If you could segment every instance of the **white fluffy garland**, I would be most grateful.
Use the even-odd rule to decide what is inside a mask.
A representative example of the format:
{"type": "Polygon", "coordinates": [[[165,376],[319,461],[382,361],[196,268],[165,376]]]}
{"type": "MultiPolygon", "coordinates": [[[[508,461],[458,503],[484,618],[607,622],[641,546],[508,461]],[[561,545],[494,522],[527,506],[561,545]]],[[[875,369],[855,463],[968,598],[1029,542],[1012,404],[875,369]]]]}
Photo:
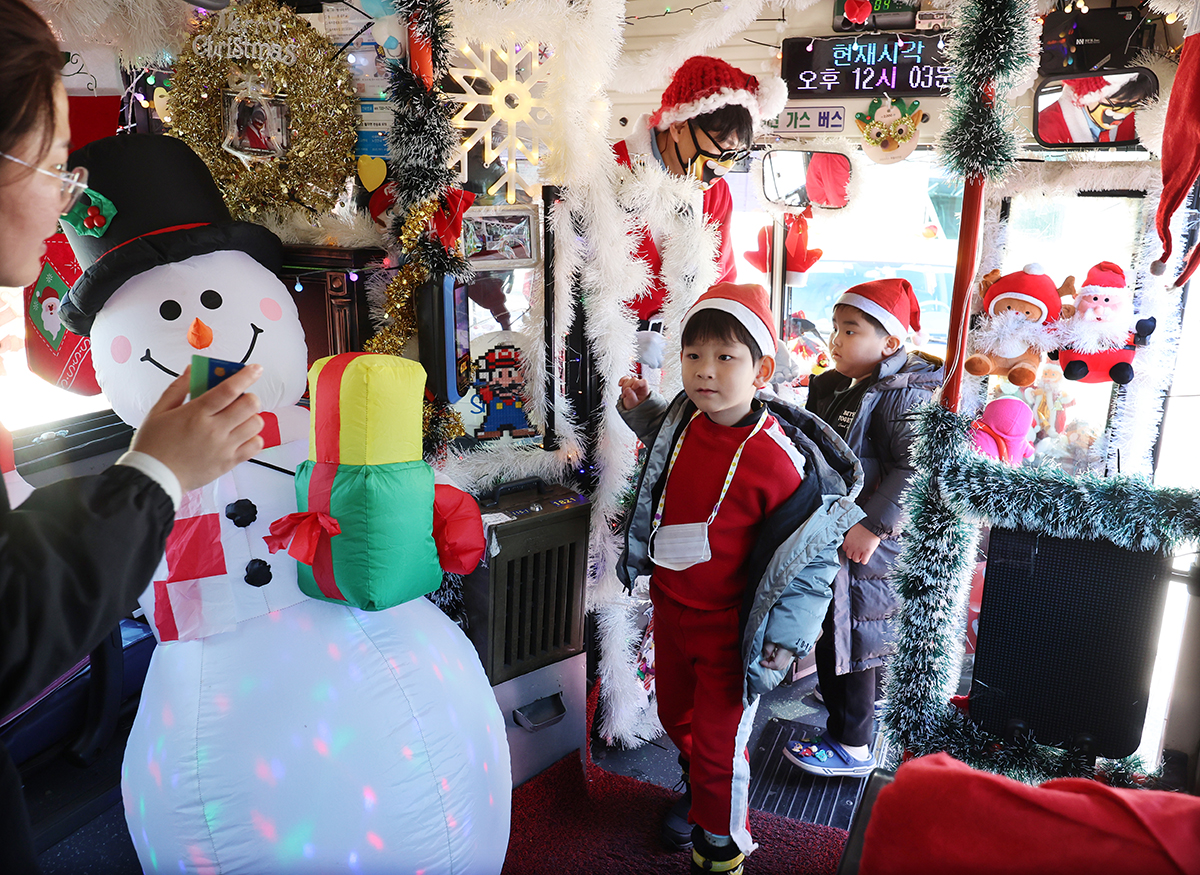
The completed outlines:
{"type": "MultiPolygon", "coordinates": [[[[1137,290],[1135,308],[1139,318],[1155,317],[1157,325],[1146,346],[1139,349],[1134,360],[1135,377],[1117,393],[1117,402],[1107,427],[1101,457],[1106,471],[1150,476],[1163,403],[1173,375],[1181,328],[1179,291],[1166,285],[1176,275],[1182,259],[1177,244],[1165,277],[1155,277],[1148,267],[1161,251],[1153,222],[1161,190],[1161,167],[1158,161],[1112,164],[1080,159],[1020,164],[1019,171],[1000,185],[988,186],[982,251],[974,288],[985,273],[1000,267],[1007,242],[1005,227],[999,220],[1002,199],[1019,195],[1038,197],[1071,197],[1082,191],[1145,190],[1139,241],[1126,282],[1137,290]]],[[[964,387],[962,412],[974,415],[986,400],[964,387]]],[[[1171,223],[1171,234],[1181,243],[1184,231],[1184,210],[1179,210],[1171,223]]]]}
{"type": "MultiPolygon", "coordinates": [[[[695,195],[695,186],[648,167],[634,172],[619,169],[605,135],[610,109],[605,93],[621,47],[624,5],[612,0],[567,6],[546,0],[516,0],[504,6],[483,0],[454,0],[452,17],[456,39],[509,46],[535,39],[551,48],[556,69],[547,72],[543,103],[549,114],[551,150],[541,165],[541,180],[561,186],[561,198],[548,219],[555,233],[555,362],[574,314],[572,287],[577,276],[587,320],[589,345],[601,377],[602,403],[595,442],[598,482],[592,496],[588,607],[596,613],[601,641],[601,732],[608,740],[634,747],[662,732],[653,707],[636,674],[640,601],[626,594],[615,573],[621,545],[612,528],[636,465],[634,436],[617,416],[618,378],[628,372],[634,357],[634,322],[626,304],[648,286],[647,266],[635,257],[634,210],[664,232],[660,243],[666,280],[665,321],[675,323],[713,276],[713,268],[695,267],[698,252],[715,252],[712,233],[674,208],[695,195]],[[689,185],[686,199],[676,188],[689,185]]],[[[584,445],[569,405],[560,402],[554,412],[561,447],[557,452],[500,447],[447,460],[447,470],[460,481],[475,486],[501,478],[536,475],[552,481],[569,481],[584,445]]],[[[527,388],[537,417],[545,410],[540,301],[535,298],[523,347],[529,351],[527,388]]],[[[679,379],[666,374],[664,392],[679,379]]]]}
{"type": "MultiPolygon", "coordinates": [[[[720,45],[752,24],[765,4],[767,0],[727,0],[722,4],[716,4],[698,9],[693,14],[694,27],[652,50],[623,59],[617,69],[612,84],[612,90],[632,94],[663,89],[674,72],[689,57],[705,53],[712,48],[720,45]]],[[[817,0],[800,0],[797,8],[806,8],[817,0]]]]}
{"type": "Polygon", "coordinates": [[[177,54],[187,35],[187,24],[193,7],[178,0],[32,0],[33,5],[52,23],[66,46],[92,44],[109,46],[115,49],[122,65],[128,67],[143,65],[169,65],[169,55],[177,54]]]}
{"type": "Polygon", "coordinates": [[[284,213],[261,213],[255,221],[272,231],[286,244],[333,246],[352,249],[363,248],[386,249],[386,244],[382,229],[369,214],[354,209],[343,201],[330,212],[314,215],[297,210],[284,213]]]}
{"type": "Polygon", "coordinates": [[[1147,51],[1142,51],[1133,60],[1132,65],[1145,67],[1155,74],[1159,84],[1159,89],[1157,97],[1135,111],[1135,127],[1139,141],[1151,154],[1157,157],[1161,156],[1162,144],[1170,93],[1178,66],[1178,59],[1147,51]]]}

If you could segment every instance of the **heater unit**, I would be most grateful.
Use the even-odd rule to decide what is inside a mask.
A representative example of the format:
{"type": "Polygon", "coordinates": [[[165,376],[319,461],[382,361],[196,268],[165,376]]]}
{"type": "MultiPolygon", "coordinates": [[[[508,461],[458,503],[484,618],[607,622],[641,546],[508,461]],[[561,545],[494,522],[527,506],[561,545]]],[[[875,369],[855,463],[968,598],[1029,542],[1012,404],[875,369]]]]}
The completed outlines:
{"type": "Polygon", "coordinates": [[[504,485],[479,498],[487,536],[487,548],[483,562],[462,584],[468,635],[476,647],[505,719],[512,761],[514,786],[524,782],[569,753],[586,745],[586,655],[584,651],[584,620],[590,510],[587,498],[561,486],[550,486],[534,478],[504,485]]]}

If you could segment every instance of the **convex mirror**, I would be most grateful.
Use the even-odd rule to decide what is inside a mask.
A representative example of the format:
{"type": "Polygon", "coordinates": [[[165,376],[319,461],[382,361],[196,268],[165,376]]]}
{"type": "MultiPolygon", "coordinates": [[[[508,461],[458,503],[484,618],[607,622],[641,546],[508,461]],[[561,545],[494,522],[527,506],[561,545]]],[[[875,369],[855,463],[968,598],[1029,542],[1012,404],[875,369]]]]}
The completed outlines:
{"type": "Polygon", "coordinates": [[[850,158],[843,153],[792,149],[771,149],[765,153],[762,161],[763,191],[767,201],[778,206],[801,210],[810,205],[825,208],[840,208],[846,206],[848,199],[847,190],[851,172],[850,158]]]}
{"type": "Polygon", "coordinates": [[[1135,125],[1135,111],[1158,94],[1158,79],[1150,70],[1139,66],[1117,70],[1097,71],[1082,74],[1048,77],[1041,82],[1036,92],[1035,105],[1034,135],[1039,144],[1053,148],[1092,148],[1136,145],[1138,141],[1135,125]]]}

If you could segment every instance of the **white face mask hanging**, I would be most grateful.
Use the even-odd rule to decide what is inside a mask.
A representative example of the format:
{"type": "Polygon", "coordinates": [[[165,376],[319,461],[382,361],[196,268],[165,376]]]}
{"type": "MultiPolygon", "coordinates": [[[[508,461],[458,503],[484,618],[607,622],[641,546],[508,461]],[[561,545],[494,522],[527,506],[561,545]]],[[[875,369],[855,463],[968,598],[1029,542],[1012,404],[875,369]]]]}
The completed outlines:
{"type": "MultiPolygon", "coordinates": [[[[708,538],[708,527],[714,521],[731,483],[745,445],[760,429],[766,421],[765,410],[755,426],[736,451],[724,481],[718,500],[707,520],[700,522],[662,526],[661,523],[669,479],[687,431],[691,423],[691,419],[676,443],[668,464],[664,487],[657,506],[648,546],[648,556],[656,566],[675,571],[680,571],[711,560],[711,550],[708,538]]],[[[692,419],[701,414],[697,410],[692,419]]]]}

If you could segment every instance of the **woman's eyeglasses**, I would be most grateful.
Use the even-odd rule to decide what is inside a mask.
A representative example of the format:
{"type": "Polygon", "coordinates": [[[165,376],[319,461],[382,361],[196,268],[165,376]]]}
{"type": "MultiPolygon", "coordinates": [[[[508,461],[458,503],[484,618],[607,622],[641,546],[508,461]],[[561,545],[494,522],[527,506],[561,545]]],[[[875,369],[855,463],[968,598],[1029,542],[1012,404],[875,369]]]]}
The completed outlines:
{"type": "Polygon", "coordinates": [[[61,185],[62,204],[60,208],[60,215],[66,215],[78,201],[83,192],[88,188],[87,182],[88,174],[87,169],[81,166],[67,171],[64,165],[58,165],[52,170],[43,169],[7,153],[0,152],[0,156],[13,162],[31,169],[38,173],[57,179],[61,185]]]}

